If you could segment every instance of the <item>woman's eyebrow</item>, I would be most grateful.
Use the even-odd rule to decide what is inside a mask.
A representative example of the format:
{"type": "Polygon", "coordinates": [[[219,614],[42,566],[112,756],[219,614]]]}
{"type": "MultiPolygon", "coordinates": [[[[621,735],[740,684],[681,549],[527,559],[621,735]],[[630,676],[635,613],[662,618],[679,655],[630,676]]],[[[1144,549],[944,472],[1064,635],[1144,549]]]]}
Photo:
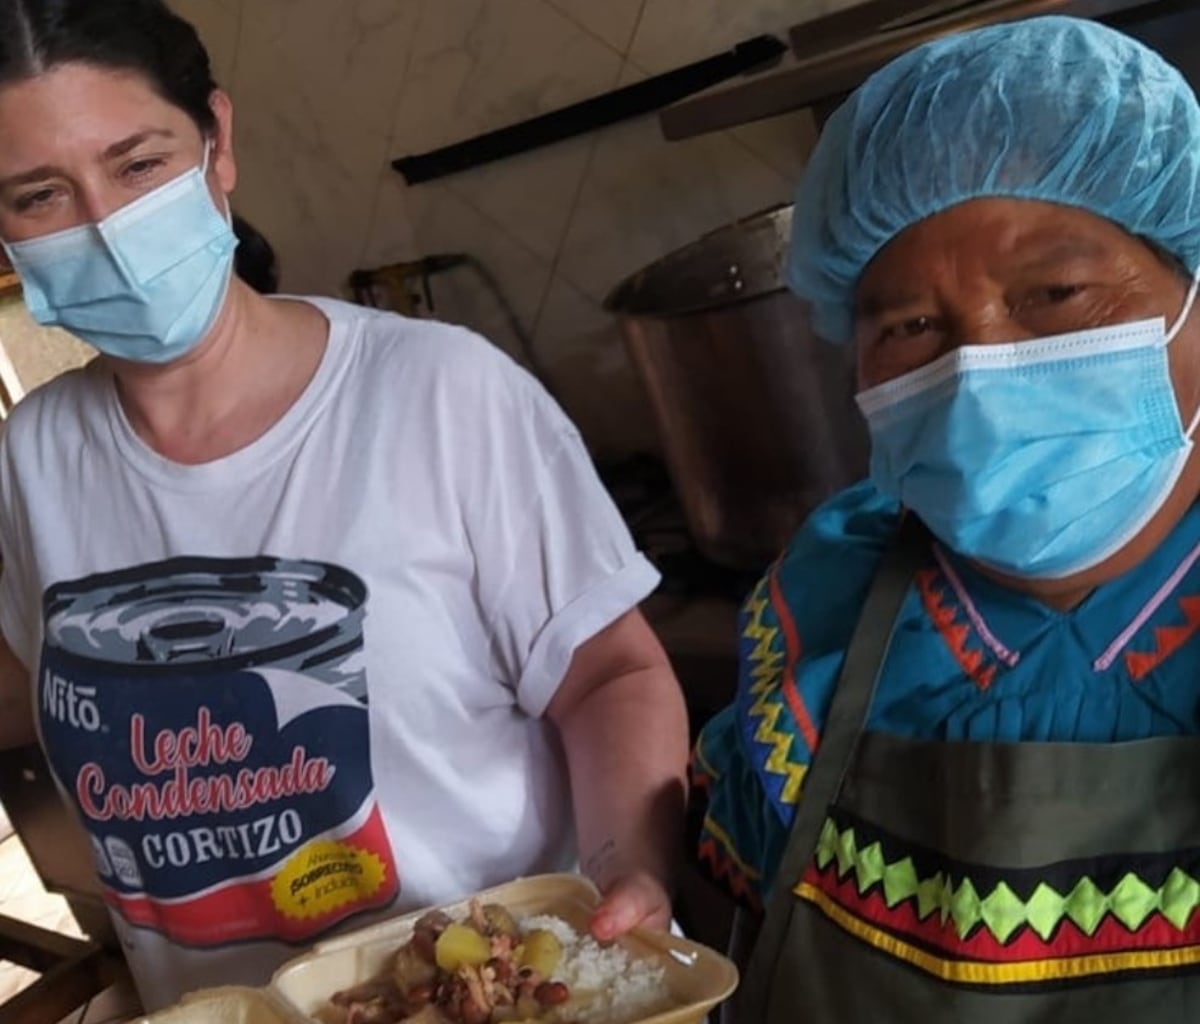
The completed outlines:
{"type": "Polygon", "coordinates": [[[0,179],[0,190],[36,183],[58,176],[65,176],[65,171],[53,165],[44,165],[0,179]]]}
{"type": "MultiPolygon", "coordinates": [[[[116,159],[136,149],[145,142],[153,138],[175,139],[175,133],[167,129],[146,129],[110,145],[104,152],[103,157],[107,160],[116,159]]],[[[67,177],[67,172],[62,168],[50,163],[0,179],[0,189],[8,189],[36,183],[56,177],[67,177]]]]}
{"type": "Polygon", "coordinates": [[[147,141],[153,138],[175,139],[175,133],[167,129],[155,128],[153,129],[145,129],[109,146],[104,153],[105,159],[113,159],[121,157],[134,150],[147,141]]]}

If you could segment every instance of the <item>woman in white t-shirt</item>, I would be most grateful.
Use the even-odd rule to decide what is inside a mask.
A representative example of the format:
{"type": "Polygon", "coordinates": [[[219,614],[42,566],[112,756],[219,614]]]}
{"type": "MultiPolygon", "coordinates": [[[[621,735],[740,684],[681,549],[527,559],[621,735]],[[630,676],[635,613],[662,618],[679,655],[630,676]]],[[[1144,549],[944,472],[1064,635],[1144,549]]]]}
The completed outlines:
{"type": "Polygon", "coordinates": [[[98,348],[101,358],[33,393],[12,414],[0,445],[0,745],[41,741],[59,784],[91,836],[98,876],[147,1006],[160,1006],[189,989],[230,981],[264,983],[274,966],[322,934],[533,872],[583,865],[606,896],[591,925],[600,939],[669,921],[669,885],[684,796],[687,720],[665,655],[636,607],[658,582],[600,486],[576,432],[534,380],[469,332],[323,300],[263,298],[235,277],[228,196],[235,186],[231,100],[215,84],[196,32],[157,0],[8,0],[0,9],[0,235],[36,320],[65,327],[98,348]]]}

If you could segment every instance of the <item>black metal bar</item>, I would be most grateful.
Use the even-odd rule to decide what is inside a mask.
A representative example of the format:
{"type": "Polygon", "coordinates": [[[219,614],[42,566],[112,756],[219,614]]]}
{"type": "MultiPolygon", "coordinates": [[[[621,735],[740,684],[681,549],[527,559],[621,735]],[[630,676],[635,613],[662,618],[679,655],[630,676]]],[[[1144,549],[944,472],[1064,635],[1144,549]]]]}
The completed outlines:
{"type": "Polygon", "coordinates": [[[743,42],[730,51],[496,131],[427,153],[394,160],[392,165],[411,184],[426,182],[571,138],[578,135],[659,110],[686,97],[737,76],[764,68],[780,60],[788,47],[775,36],[763,35],[743,42]]]}

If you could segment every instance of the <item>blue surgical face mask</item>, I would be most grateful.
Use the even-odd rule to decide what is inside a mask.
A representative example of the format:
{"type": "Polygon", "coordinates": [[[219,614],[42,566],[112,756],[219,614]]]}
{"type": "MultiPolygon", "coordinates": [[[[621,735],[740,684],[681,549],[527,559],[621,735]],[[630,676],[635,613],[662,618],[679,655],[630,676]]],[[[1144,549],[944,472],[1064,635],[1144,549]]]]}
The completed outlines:
{"type": "Polygon", "coordinates": [[[915,371],[857,396],[872,436],[871,478],[880,490],[911,508],[950,549],[1009,575],[1027,578],[1063,578],[1092,568],[1118,552],[1140,532],[1163,505],[1184,470],[1200,415],[1184,430],[1169,372],[1168,345],[1182,328],[1195,300],[1200,277],[1191,286],[1183,311],[1169,332],[1162,318],[1019,343],[962,347],[915,371]]]}
{"type": "Polygon", "coordinates": [[[102,221],[3,247],[22,282],[26,305],[38,324],[62,327],[110,356],[138,362],[165,363],[184,355],[207,334],[222,306],[231,276],[236,239],[226,217],[216,208],[205,179],[208,161],[207,149],[203,164],[126,205],[102,221]]]}

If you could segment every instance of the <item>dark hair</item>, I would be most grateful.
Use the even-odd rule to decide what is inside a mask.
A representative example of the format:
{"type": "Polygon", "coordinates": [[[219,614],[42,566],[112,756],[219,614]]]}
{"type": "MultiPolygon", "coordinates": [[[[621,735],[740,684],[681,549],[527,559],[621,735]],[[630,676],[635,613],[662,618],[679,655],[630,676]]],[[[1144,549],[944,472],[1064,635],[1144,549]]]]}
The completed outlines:
{"type": "Polygon", "coordinates": [[[232,218],[232,226],[239,243],[235,256],[235,270],[238,276],[260,294],[272,294],[278,291],[279,273],[275,251],[267,239],[247,221],[235,213],[232,218]]]}
{"type": "Polygon", "coordinates": [[[1165,248],[1162,244],[1144,235],[1137,236],[1137,238],[1149,247],[1158,260],[1170,270],[1174,271],[1184,281],[1190,284],[1195,272],[1184,262],[1183,258],[1165,248]]]}
{"type": "Polygon", "coordinates": [[[102,68],[138,72],[163,99],[187,113],[204,135],[211,135],[217,126],[209,103],[215,85],[207,52],[192,25],[173,13],[162,0],[0,0],[0,86],[35,76],[63,63],[83,63],[102,68]]]}

